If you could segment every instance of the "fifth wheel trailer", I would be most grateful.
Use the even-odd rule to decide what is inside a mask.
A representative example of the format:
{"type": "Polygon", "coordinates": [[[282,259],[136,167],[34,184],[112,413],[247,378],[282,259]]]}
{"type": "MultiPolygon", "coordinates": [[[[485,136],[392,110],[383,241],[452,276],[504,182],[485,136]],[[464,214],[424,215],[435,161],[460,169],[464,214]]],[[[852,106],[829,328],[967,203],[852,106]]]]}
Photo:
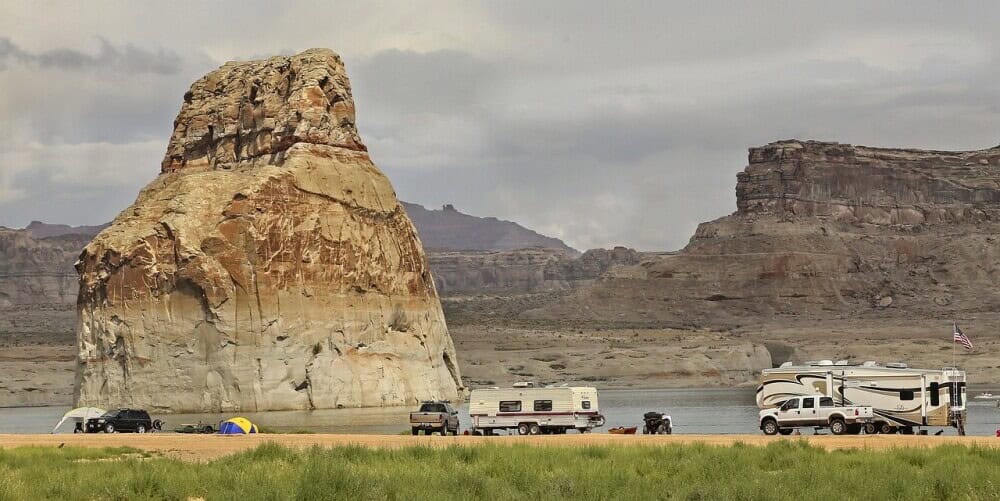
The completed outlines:
{"type": "Polygon", "coordinates": [[[865,428],[866,432],[890,433],[898,430],[904,433],[911,433],[915,427],[954,427],[963,435],[966,418],[966,372],[953,368],[946,368],[938,370],[910,368],[901,363],[879,365],[873,362],[852,365],[846,361],[833,362],[826,360],[796,365],[786,363],[779,367],[762,371],[760,384],[755,398],[760,409],[776,407],[793,396],[823,395],[834,398],[837,405],[858,405],[874,407],[875,421],[865,428]]]}

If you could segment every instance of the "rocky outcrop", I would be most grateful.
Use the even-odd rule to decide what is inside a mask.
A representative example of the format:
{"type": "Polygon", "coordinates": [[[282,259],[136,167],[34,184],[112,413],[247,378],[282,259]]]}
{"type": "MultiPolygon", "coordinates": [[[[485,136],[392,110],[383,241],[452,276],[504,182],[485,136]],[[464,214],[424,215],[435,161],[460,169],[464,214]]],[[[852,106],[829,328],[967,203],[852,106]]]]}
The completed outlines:
{"type": "Polygon", "coordinates": [[[592,249],[576,257],[559,250],[538,248],[488,252],[430,252],[430,262],[437,289],[443,295],[484,294],[508,294],[558,291],[576,288],[590,283],[613,266],[632,265],[639,263],[640,253],[620,246],[613,249],[592,249]]]}
{"type": "Polygon", "coordinates": [[[401,405],[424,399],[457,397],[462,387],[457,362],[420,240],[386,177],[373,165],[356,130],[351,88],[340,57],[328,50],[313,49],[297,55],[250,62],[230,62],[194,83],[185,96],[158,178],[142,190],[137,199],[86,247],[76,268],[80,271],[77,404],[110,407],[125,405],[167,411],[243,411],[401,405]]]}
{"type": "Polygon", "coordinates": [[[547,237],[513,222],[501,220],[493,217],[477,217],[459,212],[453,205],[446,205],[440,210],[429,210],[420,205],[402,202],[404,207],[420,233],[421,239],[426,249],[436,251],[505,251],[529,248],[552,249],[575,255],[576,251],[557,238],[547,237]]]}
{"type": "Polygon", "coordinates": [[[33,221],[23,229],[36,238],[43,238],[68,235],[77,235],[83,237],[92,237],[108,226],[109,224],[96,225],[90,226],[73,226],[62,224],[51,224],[38,221],[33,221]]]}
{"type": "Polygon", "coordinates": [[[73,262],[90,237],[86,235],[66,235],[43,238],[33,236],[31,231],[0,228],[0,308],[17,306],[60,305],[75,303],[77,276],[73,268],[73,262]]]}
{"type": "Polygon", "coordinates": [[[530,316],[549,318],[621,316],[635,322],[672,325],[721,326],[770,321],[776,317],[825,318],[907,316],[947,319],[963,314],[994,312],[1000,304],[1000,293],[994,287],[1000,271],[1000,148],[965,152],[949,152],[875,148],[809,141],[782,141],[749,150],[749,166],[737,176],[737,213],[700,225],[687,246],[676,254],[646,257],[640,265],[611,269],[602,279],[559,304],[526,313],[530,316]]]}

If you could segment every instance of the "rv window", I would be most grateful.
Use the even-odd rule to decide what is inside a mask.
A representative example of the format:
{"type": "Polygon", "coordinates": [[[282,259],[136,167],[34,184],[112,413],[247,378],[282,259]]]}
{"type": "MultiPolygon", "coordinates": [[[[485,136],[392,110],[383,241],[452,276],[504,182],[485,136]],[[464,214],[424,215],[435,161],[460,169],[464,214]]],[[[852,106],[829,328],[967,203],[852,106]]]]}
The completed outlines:
{"type": "Polygon", "coordinates": [[[914,392],[911,390],[901,390],[900,393],[900,400],[913,400],[914,398],[914,392]]]}
{"type": "Polygon", "coordinates": [[[521,412],[521,401],[499,401],[499,412],[521,412]]]}
{"type": "Polygon", "coordinates": [[[832,397],[821,397],[820,400],[820,407],[832,407],[834,406],[834,402],[832,397]]]}
{"type": "Polygon", "coordinates": [[[930,406],[940,406],[940,384],[937,382],[932,382],[930,385],[930,406]]]}
{"type": "Polygon", "coordinates": [[[815,399],[813,398],[805,398],[807,399],[803,399],[803,408],[808,409],[814,408],[815,399]]]}
{"type": "Polygon", "coordinates": [[[552,411],[552,400],[534,400],[534,411],[552,411]]]}
{"type": "Polygon", "coordinates": [[[590,401],[584,400],[586,401],[582,401],[582,408],[585,409],[589,409],[591,408],[591,404],[590,401]]]}

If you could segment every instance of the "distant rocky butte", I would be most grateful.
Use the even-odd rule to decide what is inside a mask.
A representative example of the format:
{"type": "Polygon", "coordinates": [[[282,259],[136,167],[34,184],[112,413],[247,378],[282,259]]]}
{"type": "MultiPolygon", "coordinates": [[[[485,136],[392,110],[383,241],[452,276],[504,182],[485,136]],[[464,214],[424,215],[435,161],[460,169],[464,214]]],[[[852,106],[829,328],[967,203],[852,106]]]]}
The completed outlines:
{"type": "Polygon", "coordinates": [[[56,305],[73,304],[76,299],[77,276],[72,265],[80,251],[92,235],[59,235],[47,238],[34,237],[30,231],[9,229],[0,227],[0,308],[15,306],[31,307],[43,304],[56,305]]]}
{"type": "Polygon", "coordinates": [[[649,324],[720,326],[770,321],[774,316],[817,318],[913,317],[947,319],[996,311],[1000,304],[1000,198],[1000,147],[977,151],[955,152],[876,148],[824,142],[789,140],[749,149],[749,166],[737,176],[737,211],[732,215],[701,224],[687,246],[675,255],[649,256],[638,265],[613,268],[599,280],[560,303],[524,313],[526,317],[553,318],[617,316],[649,324]]]}
{"type": "Polygon", "coordinates": [[[470,251],[505,251],[529,248],[555,249],[574,255],[579,253],[559,239],[542,235],[513,222],[500,220],[493,217],[477,217],[459,212],[453,205],[447,204],[440,210],[429,210],[420,205],[402,202],[405,209],[419,231],[421,240],[427,250],[470,251]]]}
{"type": "Polygon", "coordinates": [[[32,221],[24,230],[29,233],[35,238],[45,238],[57,236],[70,235],[92,236],[95,235],[108,226],[111,223],[91,226],[73,226],[62,224],[51,224],[38,221],[32,221]]]}
{"type": "Polygon", "coordinates": [[[77,405],[132,406],[165,411],[242,411],[400,405],[424,399],[456,398],[461,390],[459,368],[425,256],[413,226],[386,177],[373,165],[357,132],[350,85],[341,58],[329,50],[313,49],[294,56],[247,62],[230,62],[195,82],[187,92],[158,177],[141,191],[135,203],[123,212],[84,249],[77,267],[80,272],[77,405]]]}
{"type": "Polygon", "coordinates": [[[589,284],[613,267],[638,264],[642,255],[635,250],[621,247],[610,249],[592,249],[578,256],[571,255],[561,250],[540,248],[499,251],[468,251],[432,252],[428,254],[437,290],[444,296],[478,294],[514,294],[558,291],[572,289],[589,284]]]}

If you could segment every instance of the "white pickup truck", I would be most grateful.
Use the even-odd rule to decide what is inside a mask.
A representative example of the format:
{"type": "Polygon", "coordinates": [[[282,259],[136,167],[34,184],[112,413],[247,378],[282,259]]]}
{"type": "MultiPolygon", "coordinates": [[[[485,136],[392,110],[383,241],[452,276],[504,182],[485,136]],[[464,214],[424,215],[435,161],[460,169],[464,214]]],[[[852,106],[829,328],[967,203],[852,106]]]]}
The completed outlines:
{"type": "Polygon", "coordinates": [[[780,433],[784,435],[790,434],[794,428],[804,427],[819,428],[829,427],[834,435],[858,434],[864,424],[872,421],[874,416],[873,408],[868,406],[835,406],[833,398],[820,395],[795,397],[785,401],[780,407],[761,410],[759,414],[760,429],[767,435],[774,435],[780,433]]]}

